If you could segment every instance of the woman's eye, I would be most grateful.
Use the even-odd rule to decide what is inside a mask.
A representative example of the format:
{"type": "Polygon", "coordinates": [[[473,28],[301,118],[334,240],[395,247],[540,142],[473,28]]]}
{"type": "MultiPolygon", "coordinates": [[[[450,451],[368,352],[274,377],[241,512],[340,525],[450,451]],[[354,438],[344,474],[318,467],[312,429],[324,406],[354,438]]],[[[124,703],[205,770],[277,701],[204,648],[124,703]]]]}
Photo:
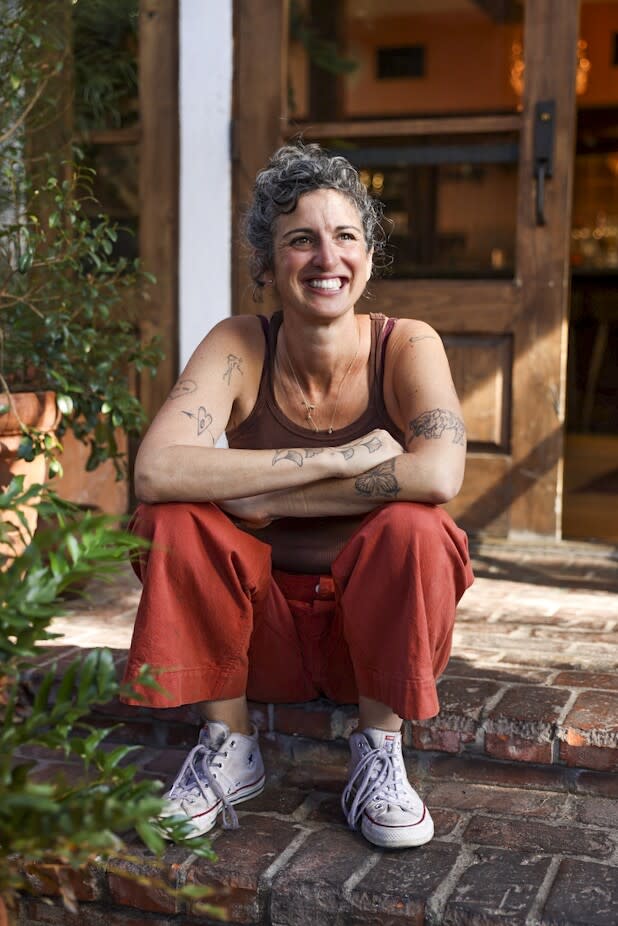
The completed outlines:
{"type": "Polygon", "coordinates": [[[352,233],[348,232],[345,232],[341,233],[340,237],[345,240],[352,240],[352,241],[356,240],[355,235],[352,233]]]}
{"type": "Polygon", "coordinates": [[[302,246],[308,244],[310,240],[308,236],[299,236],[294,238],[291,242],[293,246],[302,246]]]}

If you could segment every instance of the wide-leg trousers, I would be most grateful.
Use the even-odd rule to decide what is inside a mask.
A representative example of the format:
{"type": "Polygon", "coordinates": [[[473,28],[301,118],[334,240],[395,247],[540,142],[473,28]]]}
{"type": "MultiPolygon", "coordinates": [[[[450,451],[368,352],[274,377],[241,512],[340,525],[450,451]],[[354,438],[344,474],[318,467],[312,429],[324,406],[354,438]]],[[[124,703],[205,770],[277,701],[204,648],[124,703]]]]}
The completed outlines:
{"type": "Polygon", "coordinates": [[[127,696],[126,701],[164,707],[243,696],[262,702],[297,702],[324,696],[341,703],[356,703],[360,694],[386,704],[404,719],[426,719],[439,712],[436,681],[445,668],[450,654],[456,603],[473,580],[466,535],[439,506],[393,501],[367,515],[332,564],[330,575],[287,574],[272,568],[270,546],[235,525],[219,507],[210,503],[170,503],[139,506],[131,528],[152,545],[133,565],[143,585],[124,682],[134,682],[141,666],[148,663],[165,692],[136,687],[144,702],[127,696]]]}

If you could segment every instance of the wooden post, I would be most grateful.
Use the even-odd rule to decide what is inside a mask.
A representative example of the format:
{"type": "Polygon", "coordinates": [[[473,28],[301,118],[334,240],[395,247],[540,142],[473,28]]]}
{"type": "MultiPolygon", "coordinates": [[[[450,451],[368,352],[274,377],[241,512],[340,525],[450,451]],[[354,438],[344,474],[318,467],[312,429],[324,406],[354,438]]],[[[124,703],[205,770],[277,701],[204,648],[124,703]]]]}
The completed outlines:
{"type": "Polygon", "coordinates": [[[569,261],[575,128],[575,84],[580,0],[573,0],[567,16],[560,0],[536,0],[527,6],[524,42],[525,54],[524,107],[518,224],[518,270],[524,283],[522,306],[515,330],[515,359],[513,409],[513,502],[511,514],[511,530],[560,537],[566,377],[569,261]],[[537,226],[535,206],[536,184],[533,174],[534,120],[532,116],[536,102],[555,99],[556,107],[554,152],[556,176],[546,182],[545,208],[547,225],[537,226]]]}
{"type": "Polygon", "coordinates": [[[275,307],[266,300],[260,306],[252,300],[253,284],[247,270],[247,260],[240,232],[243,211],[250,198],[252,186],[256,175],[282,140],[283,133],[287,124],[287,82],[288,0],[234,0],[234,29],[235,41],[232,161],[233,170],[232,193],[233,206],[232,217],[232,307],[235,314],[242,313],[269,312],[275,307]]]}
{"type": "Polygon", "coordinates": [[[165,400],[178,375],[178,197],[179,175],[178,32],[179,0],[141,0],[139,31],[139,86],[141,135],[139,157],[139,193],[140,201],[139,248],[142,267],[156,276],[156,285],[146,287],[141,305],[141,335],[145,340],[158,333],[162,338],[165,355],[155,379],[142,375],[140,382],[140,397],[149,417],[153,416],[165,400]]]}

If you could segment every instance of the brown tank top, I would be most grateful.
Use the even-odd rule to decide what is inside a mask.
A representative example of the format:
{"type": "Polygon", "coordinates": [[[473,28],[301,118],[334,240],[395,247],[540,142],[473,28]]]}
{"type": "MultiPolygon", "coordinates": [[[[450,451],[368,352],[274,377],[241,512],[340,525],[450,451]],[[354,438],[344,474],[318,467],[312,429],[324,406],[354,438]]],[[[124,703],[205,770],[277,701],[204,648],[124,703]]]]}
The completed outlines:
{"type": "MultiPolygon", "coordinates": [[[[259,315],[265,338],[265,356],[257,399],[251,412],[243,422],[226,433],[229,448],[248,449],[274,449],[292,447],[340,446],[364,435],[376,428],[385,428],[400,444],[404,443],[404,435],[388,414],[383,397],[384,360],[387,342],[396,321],[376,312],[371,314],[371,344],[368,362],[369,400],[364,412],[352,423],[331,433],[304,428],[285,416],[275,400],[273,383],[277,336],[284,317],[279,310],[269,319],[259,315]]],[[[271,545],[273,566],[284,571],[320,575],[328,574],[331,563],[364,517],[356,515],[324,518],[281,518],[253,535],[271,545]]]]}

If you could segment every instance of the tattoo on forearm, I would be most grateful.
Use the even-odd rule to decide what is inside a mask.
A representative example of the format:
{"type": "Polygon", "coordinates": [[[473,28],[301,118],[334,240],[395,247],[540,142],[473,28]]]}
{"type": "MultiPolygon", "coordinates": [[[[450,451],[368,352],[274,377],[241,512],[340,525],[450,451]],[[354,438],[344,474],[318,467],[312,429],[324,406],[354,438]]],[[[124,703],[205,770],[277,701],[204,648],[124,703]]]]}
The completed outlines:
{"type": "Polygon", "coordinates": [[[308,448],[310,449],[305,449],[304,454],[305,452],[305,458],[308,459],[317,456],[323,452],[323,448],[308,448]]]}
{"type": "Polygon", "coordinates": [[[465,439],[465,431],[464,422],[457,416],[448,410],[438,408],[423,413],[415,419],[409,422],[410,436],[408,440],[408,444],[416,437],[423,437],[427,440],[441,438],[445,431],[452,431],[452,444],[464,445],[465,439]]]}
{"type": "Polygon", "coordinates": [[[374,436],[369,441],[358,441],[350,446],[336,450],[347,460],[351,459],[354,455],[355,449],[362,446],[367,448],[370,453],[374,453],[382,447],[382,441],[378,438],[374,436]]]}
{"type": "Polygon", "coordinates": [[[389,498],[394,497],[399,493],[400,487],[395,472],[395,460],[391,459],[384,462],[363,474],[359,475],[355,481],[355,488],[357,493],[364,496],[389,498]]]}
{"type": "Polygon", "coordinates": [[[195,381],[191,379],[183,379],[178,381],[171,391],[168,399],[174,399],[188,395],[196,391],[197,385],[195,381]]]}
{"type": "Polygon", "coordinates": [[[295,463],[298,467],[303,467],[303,458],[301,453],[296,450],[282,449],[276,451],[272,460],[272,466],[283,460],[289,460],[295,463]]]}
{"type": "Polygon", "coordinates": [[[201,405],[196,412],[185,410],[181,413],[196,421],[197,429],[197,436],[201,436],[210,426],[213,420],[212,415],[206,411],[206,409],[201,405]]]}
{"type": "Polygon", "coordinates": [[[409,338],[409,344],[413,344],[419,341],[426,340],[424,339],[438,340],[437,336],[429,335],[424,335],[422,336],[416,336],[409,338]]]}
{"type": "Polygon", "coordinates": [[[243,372],[241,368],[242,358],[239,357],[233,354],[228,354],[227,359],[227,367],[223,375],[223,379],[227,381],[228,386],[230,385],[231,375],[236,369],[243,376],[243,372]]]}
{"type": "Polygon", "coordinates": [[[362,442],[362,446],[366,447],[370,453],[375,452],[380,449],[382,445],[382,441],[378,438],[374,436],[368,441],[362,442]]]}

